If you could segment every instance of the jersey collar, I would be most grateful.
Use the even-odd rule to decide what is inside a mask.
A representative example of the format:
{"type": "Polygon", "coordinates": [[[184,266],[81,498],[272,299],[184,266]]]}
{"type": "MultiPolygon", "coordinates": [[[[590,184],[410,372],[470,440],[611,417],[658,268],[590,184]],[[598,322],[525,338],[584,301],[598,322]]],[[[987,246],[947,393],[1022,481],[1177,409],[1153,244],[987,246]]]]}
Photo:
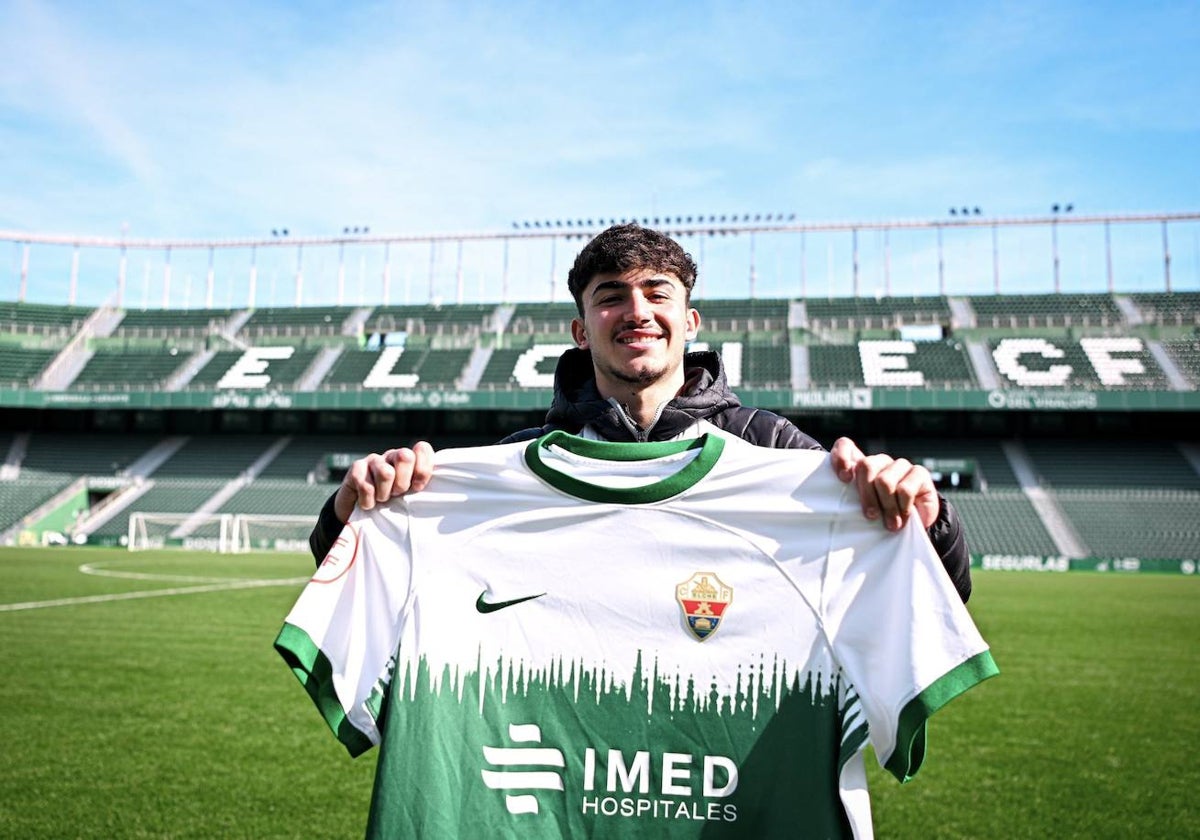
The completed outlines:
{"type": "Polygon", "coordinates": [[[662,501],[677,495],[693,486],[706,476],[716,464],[724,447],[724,441],[720,436],[709,433],[687,440],[636,443],[589,440],[557,430],[530,442],[524,453],[525,461],[530,470],[556,489],[586,501],[622,504],[648,504],[662,501]],[[700,450],[684,467],[657,481],[637,487],[617,488],[602,486],[577,478],[548,465],[541,454],[552,445],[580,457],[601,461],[618,462],[648,461],[681,454],[690,450],[700,450]]]}

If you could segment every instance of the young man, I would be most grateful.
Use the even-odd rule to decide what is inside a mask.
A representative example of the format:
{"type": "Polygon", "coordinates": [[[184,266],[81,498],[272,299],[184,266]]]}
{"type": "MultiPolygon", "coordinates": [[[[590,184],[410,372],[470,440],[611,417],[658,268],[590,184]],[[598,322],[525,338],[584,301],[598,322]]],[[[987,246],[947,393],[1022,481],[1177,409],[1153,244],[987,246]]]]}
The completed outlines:
{"type": "MultiPolygon", "coordinates": [[[[751,443],[769,448],[823,449],[822,445],[780,415],[742,405],[728,386],[719,356],[714,352],[686,353],[686,345],[697,336],[702,318],[689,304],[698,269],[688,254],[669,236],[634,224],[612,226],[583,247],[567,277],[580,316],[571,325],[576,347],[563,354],[556,369],[554,397],[544,426],[516,432],[501,442],[531,439],[554,430],[610,441],[663,441],[695,435],[702,419],[751,443]]],[[[959,519],[951,506],[937,493],[927,469],[883,454],[867,456],[849,438],[839,438],[831,449],[831,464],[841,480],[856,484],[865,517],[882,520],[888,530],[899,530],[910,515],[917,514],[963,602],[970,596],[969,555],[959,519]]],[[[310,546],[318,563],[325,557],[356,505],[365,509],[426,485],[432,472],[433,449],[422,441],[414,446],[368,456],[353,463],[337,492],[327,502],[310,537],[310,546]]]]}

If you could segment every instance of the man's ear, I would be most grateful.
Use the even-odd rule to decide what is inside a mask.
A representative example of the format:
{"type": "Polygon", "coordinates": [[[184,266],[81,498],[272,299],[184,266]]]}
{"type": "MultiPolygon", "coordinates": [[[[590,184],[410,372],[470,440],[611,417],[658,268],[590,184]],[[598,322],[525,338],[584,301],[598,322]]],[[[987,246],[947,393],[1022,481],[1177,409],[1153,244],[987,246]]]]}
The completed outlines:
{"type": "Polygon", "coordinates": [[[586,332],[583,323],[581,319],[576,318],[571,321],[571,330],[573,339],[577,347],[581,349],[588,349],[586,332]]]}
{"type": "Polygon", "coordinates": [[[696,339],[700,326],[701,318],[700,313],[693,308],[688,310],[687,316],[685,320],[686,325],[685,330],[685,340],[690,342],[696,339]]]}

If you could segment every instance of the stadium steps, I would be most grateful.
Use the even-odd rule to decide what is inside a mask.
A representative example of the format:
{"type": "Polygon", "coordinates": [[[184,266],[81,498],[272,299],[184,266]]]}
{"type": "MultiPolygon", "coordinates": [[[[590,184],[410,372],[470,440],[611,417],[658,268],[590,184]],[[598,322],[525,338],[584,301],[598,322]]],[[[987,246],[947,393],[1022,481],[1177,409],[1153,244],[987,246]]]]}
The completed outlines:
{"type": "Polygon", "coordinates": [[[1126,322],[1130,326],[1140,326],[1146,321],[1141,311],[1131,299],[1127,296],[1114,296],[1113,303],[1122,314],[1126,322]]]}
{"type": "Polygon", "coordinates": [[[30,438],[29,432],[15,434],[9,446],[4,464],[0,468],[0,481],[16,481],[20,476],[22,463],[27,452],[30,438]]]}
{"type": "Polygon", "coordinates": [[[810,361],[808,345],[795,343],[790,346],[790,356],[791,374],[790,387],[794,390],[808,390],[811,386],[810,361]]]}
{"type": "Polygon", "coordinates": [[[460,386],[462,390],[472,391],[477,389],[492,355],[492,348],[488,347],[476,346],[472,351],[460,379],[460,386]]]}
{"type": "Polygon", "coordinates": [[[975,313],[968,299],[954,297],[947,300],[950,316],[950,325],[953,330],[968,329],[976,325],[975,313]]]}
{"type": "Polygon", "coordinates": [[[238,349],[245,350],[249,345],[237,336],[246,323],[254,316],[254,309],[240,311],[229,318],[224,327],[218,334],[223,339],[238,349]]]}
{"type": "Polygon", "coordinates": [[[188,442],[189,438],[185,436],[171,436],[159,442],[146,451],[127,466],[121,473],[134,478],[147,478],[163,463],[172,457],[188,442]]]}
{"type": "Polygon", "coordinates": [[[372,307],[357,307],[347,317],[342,326],[342,335],[349,337],[357,337],[363,334],[365,330],[365,323],[375,309],[372,307]]]}
{"type": "Polygon", "coordinates": [[[37,378],[32,385],[35,390],[59,391],[66,390],[88,363],[94,355],[94,351],[88,349],[83,339],[84,333],[81,332],[62,350],[37,378]]]}
{"type": "Polygon", "coordinates": [[[217,351],[213,349],[206,349],[195,354],[174,373],[164,381],[163,390],[168,391],[179,391],[186,387],[201,369],[210,362],[217,351]]]}
{"type": "Polygon", "coordinates": [[[1200,475],[1200,446],[1190,443],[1179,443],[1178,447],[1184,457],[1199,477],[1200,475]]]}
{"type": "Polygon", "coordinates": [[[506,332],[511,321],[516,309],[515,305],[511,304],[501,304],[495,308],[493,315],[493,330],[498,336],[506,332]]]}
{"type": "Polygon", "coordinates": [[[790,330],[804,330],[808,328],[809,318],[808,320],[807,308],[803,300],[797,300],[790,303],[787,316],[787,328],[790,330]]]}
{"type": "Polygon", "coordinates": [[[0,544],[13,545],[17,540],[24,517],[54,495],[69,481],[68,477],[51,475],[25,476],[20,481],[0,482],[0,544]]]}
{"type": "Polygon", "coordinates": [[[1068,518],[1055,499],[1038,484],[1031,458],[1023,445],[1017,442],[1010,441],[1003,444],[1004,451],[1024,493],[1031,503],[1043,525],[1054,541],[1058,554],[1070,557],[1087,557],[1090,553],[1068,518]]]}
{"type": "Polygon", "coordinates": [[[35,524],[52,513],[85,490],[89,480],[85,477],[79,477],[55,493],[26,514],[8,530],[0,534],[0,545],[12,545],[17,541],[20,531],[35,524]]]}
{"type": "Polygon", "coordinates": [[[321,348],[307,369],[297,380],[294,387],[295,390],[308,392],[317,390],[320,384],[336,363],[343,352],[345,346],[339,345],[332,345],[321,348]]]}
{"type": "Polygon", "coordinates": [[[64,390],[71,385],[95,353],[86,345],[91,337],[107,337],[114,331],[123,315],[120,310],[110,307],[99,307],[86,318],[68,343],[46,367],[33,383],[33,388],[37,390],[64,390]]]}
{"type": "Polygon", "coordinates": [[[1160,341],[1147,340],[1146,349],[1158,364],[1165,376],[1171,389],[1177,391],[1187,391],[1192,390],[1192,386],[1163,346],[1160,341]]]}
{"type": "Polygon", "coordinates": [[[97,505],[91,508],[87,516],[79,521],[72,531],[73,536],[89,537],[104,527],[136,501],[154,488],[155,482],[151,479],[144,480],[139,478],[106,497],[97,505]]]}
{"type": "Polygon", "coordinates": [[[986,390],[995,390],[1001,387],[998,371],[990,351],[987,346],[979,342],[972,341],[967,343],[967,351],[975,373],[976,378],[982,388],[986,390]]]}
{"type": "Polygon", "coordinates": [[[169,536],[176,538],[188,537],[204,522],[205,518],[217,512],[226,502],[254,480],[293,441],[289,435],[275,441],[240,475],[226,483],[193,512],[191,516],[177,527],[169,536]]]}

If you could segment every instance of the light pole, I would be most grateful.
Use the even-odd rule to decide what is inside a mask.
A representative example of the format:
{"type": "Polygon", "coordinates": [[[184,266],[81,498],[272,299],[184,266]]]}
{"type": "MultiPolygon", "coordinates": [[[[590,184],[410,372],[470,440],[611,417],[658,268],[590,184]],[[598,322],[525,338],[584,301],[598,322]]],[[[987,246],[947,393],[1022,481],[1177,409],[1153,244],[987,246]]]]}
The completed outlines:
{"type": "Polygon", "coordinates": [[[1051,222],[1052,236],[1053,270],[1054,290],[1056,294],[1061,292],[1060,260],[1058,247],[1057,226],[1060,212],[1065,214],[1073,211],[1073,204],[1060,205],[1056,203],[1051,206],[1052,218],[1051,222]]]}

